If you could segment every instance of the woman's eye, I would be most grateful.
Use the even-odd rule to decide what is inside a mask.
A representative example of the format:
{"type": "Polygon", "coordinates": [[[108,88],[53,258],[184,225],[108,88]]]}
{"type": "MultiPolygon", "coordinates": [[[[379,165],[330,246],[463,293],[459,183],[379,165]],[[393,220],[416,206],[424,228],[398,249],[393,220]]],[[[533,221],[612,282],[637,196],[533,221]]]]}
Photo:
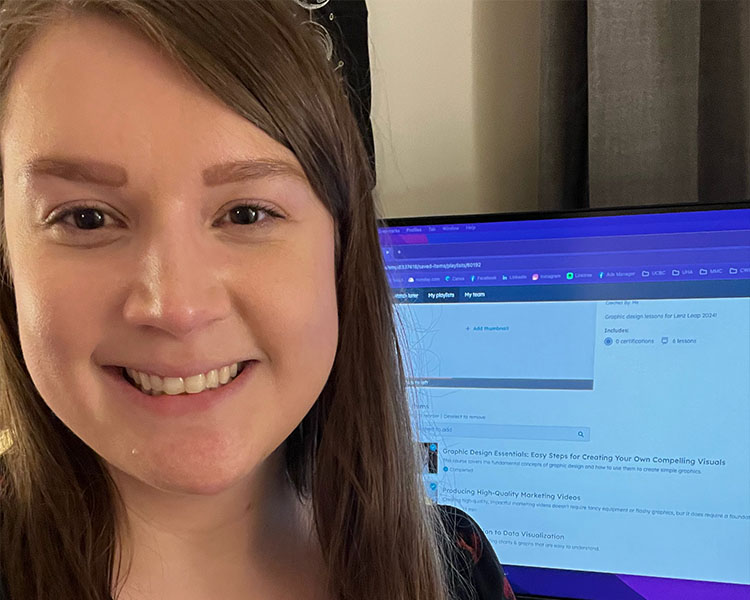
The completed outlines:
{"type": "MultiPolygon", "coordinates": [[[[101,229],[107,219],[114,220],[108,213],[95,206],[81,205],[69,208],[53,218],[51,224],[60,223],[77,231],[101,229]]],[[[217,223],[223,222],[228,217],[230,224],[241,225],[262,225],[265,221],[282,217],[275,210],[252,203],[244,203],[231,208],[217,223]]]]}
{"type": "Polygon", "coordinates": [[[229,218],[231,224],[242,225],[252,225],[258,223],[262,224],[266,221],[281,217],[281,215],[272,209],[254,204],[241,204],[230,209],[225,216],[229,218]]]}
{"type": "Polygon", "coordinates": [[[112,219],[108,214],[96,207],[84,205],[80,205],[68,209],[58,214],[50,223],[55,224],[59,222],[66,226],[81,230],[86,230],[99,229],[100,225],[104,224],[106,218],[112,219]],[[72,220],[67,218],[72,217],[72,220]]]}

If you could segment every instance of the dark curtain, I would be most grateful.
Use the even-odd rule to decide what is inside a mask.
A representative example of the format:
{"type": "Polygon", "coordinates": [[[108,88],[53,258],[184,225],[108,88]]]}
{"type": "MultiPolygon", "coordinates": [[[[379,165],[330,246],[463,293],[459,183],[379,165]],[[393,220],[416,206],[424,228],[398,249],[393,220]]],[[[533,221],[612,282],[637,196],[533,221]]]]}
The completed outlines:
{"type": "Polygon", "coordinates": [[[327,31],[333,50],[331,58],[333,68],[342,70],[347,84],[350,104],[358,121],[360,130],[368,153],[374,174],[375,170],[375,156],[371,117],[371,79],[369,57],[368,22],[368,10],[365,0],[300,0],[298,4],[309,11],[311,19],[327,31]]]}
{"type": "Polygon", "coordinates": [[[750,0],[543,0],[541,8],[540,153],[539,206],[545,210],[587,207],[703,202],[736,201],[750,198],[750,0]]]}

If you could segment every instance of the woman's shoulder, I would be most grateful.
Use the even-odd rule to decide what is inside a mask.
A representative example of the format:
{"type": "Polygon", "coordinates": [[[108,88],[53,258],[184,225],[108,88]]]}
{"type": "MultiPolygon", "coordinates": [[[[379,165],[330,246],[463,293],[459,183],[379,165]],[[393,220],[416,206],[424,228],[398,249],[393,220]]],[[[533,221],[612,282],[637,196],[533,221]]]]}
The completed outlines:
{"type": "MultiPolygon", "coordinates": [[[[494,550],[481,528],[469,514],[454,506],[437,504],[436,507],[447,532],[452,538],[456,552],[451,552],[451,566],[463,575],[476,590],[478,600],[515,600],[515,596],[494,550]]],[[[459,598],[470,597],[459,583],[456,588],[459,598]]]]}

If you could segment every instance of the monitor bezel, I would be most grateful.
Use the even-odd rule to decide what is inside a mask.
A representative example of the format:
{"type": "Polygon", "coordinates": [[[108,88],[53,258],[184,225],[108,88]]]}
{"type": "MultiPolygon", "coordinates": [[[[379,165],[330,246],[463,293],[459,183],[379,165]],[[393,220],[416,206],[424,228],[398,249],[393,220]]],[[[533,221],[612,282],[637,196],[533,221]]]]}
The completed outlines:
{"type": "Polygon", "coordinates": [[[594,207],[574,209],[565,209],[553,211],[527,211],[426,215],[421,215],[394,217],[384,217],[377,220],[377,228],[407,226],[419,224],[432,225],[513,221],[532,221],[624,215],[709,211],[720,210],[750,208],[750,199],[737,201],[713,203],[691,203],[605,207],[594,207]]]}

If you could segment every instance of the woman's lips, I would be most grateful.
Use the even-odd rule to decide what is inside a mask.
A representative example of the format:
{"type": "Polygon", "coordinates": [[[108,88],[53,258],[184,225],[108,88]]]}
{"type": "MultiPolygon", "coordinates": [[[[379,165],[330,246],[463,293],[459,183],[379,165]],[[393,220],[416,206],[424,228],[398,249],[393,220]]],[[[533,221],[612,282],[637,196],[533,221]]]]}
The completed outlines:
{"type": "MultiPolygon", "coordinates": [[[[238,364],[237,371],[235,376],[230,378],[228,382],[221,384],[221,383],[215,388],[206,388],[209,389],[217,389],[224,386],[229,384],[240,375],[247,365],[253,361],[247,360],[236,363],[238,364]]],[[[126,367],[119,367],[121,371],[122,376],[132,385],[141,391],[141,386],[136,383],[127,372],[128,368],[126,367]]],[[[143,391],[148,395],[160,395],[158,394],[149,394],[148,391],[143,391]]],[[[161,377],[162,381],[165,377],[161,377]]]]}
{"type": "Polygon", "coordinates": [[[157,415],[165,417],[176,417],[196,413],[202,413],[230,399],[243,390],[250,382],[259,362],[251,359],[232,381],[215,389],[208,389],[196,394],[189,394],[185,393],[176,395],[161,394],[157,396],[149,395],[133,385],[125,375],[122,367],[112,366],[103,367],[106,376],[116,392],[115,398],[121,397],[137,406],[157,415]]]}

